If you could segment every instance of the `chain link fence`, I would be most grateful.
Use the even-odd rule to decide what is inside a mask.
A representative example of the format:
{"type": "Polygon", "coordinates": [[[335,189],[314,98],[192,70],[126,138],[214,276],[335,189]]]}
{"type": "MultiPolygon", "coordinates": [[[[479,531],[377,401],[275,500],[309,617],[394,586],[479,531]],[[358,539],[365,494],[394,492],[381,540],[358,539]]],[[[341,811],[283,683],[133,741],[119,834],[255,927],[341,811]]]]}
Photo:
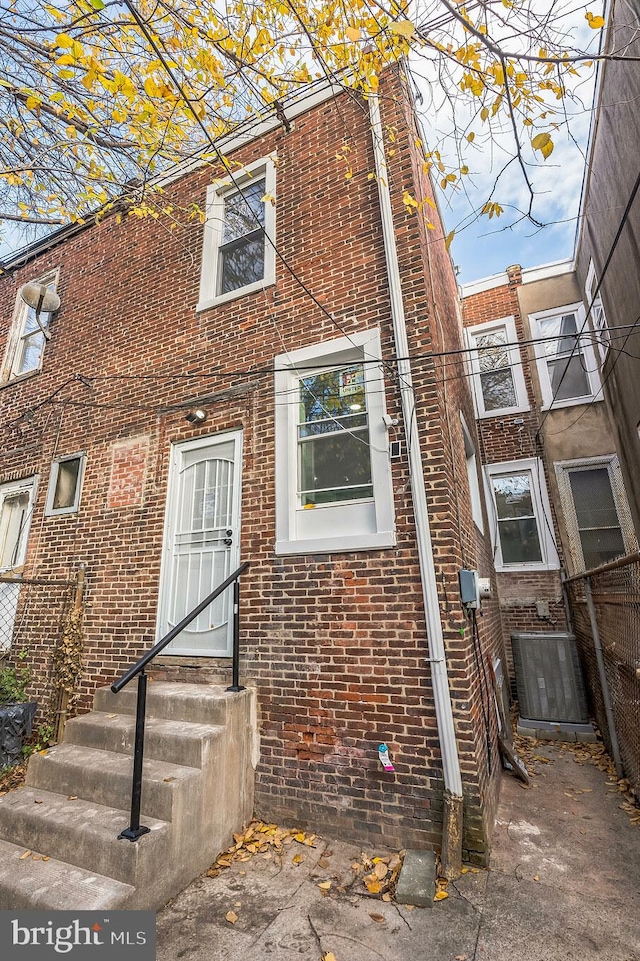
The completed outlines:
{"type": "Polygon", "coordinates": [[[38,700],[37,724],[55,724],[55,716],[58,709],[59,694],[54,675],[53,654],[61,639],[69,613],[72,609],[77,593],[77,581],[18,578],[0,575],[0,668],[15,668],[19,676],[28,678],[27,691],[29,699],[38,700]]]}
{"type": "Polygon", "coordinates": [[[576,636],[586,674],[591,706],[610,754],[616,760],[638,796],[640,796],[640,554],[634,554],[565,581],[573,631],[576,636]]]}

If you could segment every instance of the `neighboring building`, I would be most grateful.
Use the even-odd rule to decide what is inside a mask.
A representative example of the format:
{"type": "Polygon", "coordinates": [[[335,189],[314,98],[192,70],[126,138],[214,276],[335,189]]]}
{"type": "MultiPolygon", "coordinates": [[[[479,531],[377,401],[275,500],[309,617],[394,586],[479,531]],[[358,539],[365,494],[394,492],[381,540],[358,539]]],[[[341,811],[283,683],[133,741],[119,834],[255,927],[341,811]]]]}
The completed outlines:
{"type": "Polygon", "coordinates": [[[640,379],[638,372],[640,349],[640,207],[638,167],[638,145],[640,141],[640,119],[637,108],[640,85],[640,18],[637,5],[625,0],[611,0],[607,6],[603,52],[624,51],[624,59],[600,62],[595,105],[584,184],[575,259],[579,298],[591,307],[589,323],[598,333],[597,353],[607,405],[612,412],[611,425],[636,527],[640,529],[640,379]]]}
{"type": "Polygon", "coordinates": [[[560,571],[570,574],[596,567],[637,547],[615,446],[611,421],[601,393],[597,344],[590,332],[580,338],[586,314],[573,265],[567,262],[526,270],[512,265],[505,273],[463,286],[464,315],[470,353],[470,365],[486,484],[502,623],[507,647],[513,631],[567,630],[560,571]]]}
{"type": "MultiPolygon", "coordinates": [[[[381,99],[384,130],[394,130],[386,177],[377,177],[369,108],[357,98],[321,85],[286,105],[290,129],[271,116],[221,145],[234,173],[203,164],[186,168],[166,184],[162,202],[181,212],[206,203],[207,220],[169,230],[162,219],[107,216],[99,225],[66,228],[6,263],[0,289],[4,344],[0,469],[2,570],[36,582],[70,577],[83,562],[87,584],[81,705],[85,710],[96,687],[110,683],[241,562],[250,561],[242,590],[242,680],[257,686],[261,739],[256,788],[258,812],[346,834],[410,846],[439,846],[442,832],[443,774],[431,672],[447,675],[433,635],[442,630],[465,802],[464,849],[470,859],[485,860],[497,797],[499,774],[493,694],[480,659],[504,656],[496,601],[485,601],[479,653],[459,600],[458,569],[469,566],[492,578],[489,525],[480,495],[473,407],[467,380],[420,367],[411,392],[406,365],[395,357],[461,349],[463,342],[456,283],[439,222],[434,232],[402,201],[405,193],[432,198],[411,106],[401,76],[389,72],[381,99]],[[43,332],[17,292],[23,283],[37,279],[56,287],[63,305],[43,332]],[[434,576],[430,587],[422,578],[413,488],[426,484],[432,551],[423,517],[418,517],[423,555],[434,576]],[[407,457],[407,435],[423,445],[424,479],[407,457]],[[377,761],[378,744],[388,742],[396,773],[386,773],[377,761]],[[406,318],[407,348],[395,338],[402,310],[406,318]],[[401,391],[410,407],[406,431],[402,422],[401,391]],[[349,179],[335,157],[348,154],[349,179]],[[388,184],[392,216],[383,205],[388,184]],[[392,270],[397,253],[399,285],[392,270]]],[[[227,677],[231,627],[228,601],[221,601],[157,660],[153,676],[205,682],[227,677]]],[[[23,647],[43,698],[54,638],[36,629],[49,604],[43,592],[5,616],[6,638],[15,617],[14,655],[23,647]]]]}

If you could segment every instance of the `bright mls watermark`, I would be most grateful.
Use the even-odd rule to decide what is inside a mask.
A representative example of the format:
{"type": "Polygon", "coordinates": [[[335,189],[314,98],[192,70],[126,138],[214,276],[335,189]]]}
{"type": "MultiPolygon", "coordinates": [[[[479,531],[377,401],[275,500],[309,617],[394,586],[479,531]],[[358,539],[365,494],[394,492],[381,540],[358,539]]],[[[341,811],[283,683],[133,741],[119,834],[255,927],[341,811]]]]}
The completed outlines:
{"type": "Polygon", "coordinates": [[[64,956],[76,961],[108,961],[116,958],[120,961],[155,961],[155,913],[151,911],[0,911],[0,956],[8,961],[43,961],[64,956]]]}

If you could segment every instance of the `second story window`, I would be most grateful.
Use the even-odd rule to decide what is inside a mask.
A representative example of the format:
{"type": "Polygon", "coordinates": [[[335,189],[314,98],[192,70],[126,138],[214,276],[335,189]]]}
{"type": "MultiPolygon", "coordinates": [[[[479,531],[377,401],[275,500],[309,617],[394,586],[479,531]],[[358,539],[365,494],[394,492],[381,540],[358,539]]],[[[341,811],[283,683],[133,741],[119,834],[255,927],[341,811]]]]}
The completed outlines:
{"type": "Polygon", "coordinates": [[[497,416],[528,410],[526,390],[520,359],[519,347],[515,346],[516,338],[516,330],[513,318],[504,318],[500,320],[476,325],[468,329],[468,338],[471,351],[471,366],[474,373],[474,393],[479,417],[497,416]]]}
{"type": "MultiPolygon", "coordinates": [[[[49,313],[42,311],[37,320],[35,309],[27,305],[18,293],[12,327],[9,335],[2,374],[2,381],[11,380],[35,372],[41,368],[47,338],[44,331],[48,329],[52,317],[49,313]]],[[[38,281],[55,291],[57,280],[57,271],[47,274],[38,281]]]]}
{"type": "Polygon", "coordinates": [[[263,289],[275,281],[275,166],[270,158],[251,164],[230,178],[208,188],[199,302],[197,309],[202,310],[263,289]]]}
{"type": "Polygon", "coordinates": [[[599,388],[599,381],[596,369],[597,363],[588,335],[581,334],[584,321],[584,311],[581,303],[542,312],[531,316],[532,334],[537,340],[535,349],[544,407],[549,407],[552,402],[555,407],[588,402],[593,399],[599,388]]]}

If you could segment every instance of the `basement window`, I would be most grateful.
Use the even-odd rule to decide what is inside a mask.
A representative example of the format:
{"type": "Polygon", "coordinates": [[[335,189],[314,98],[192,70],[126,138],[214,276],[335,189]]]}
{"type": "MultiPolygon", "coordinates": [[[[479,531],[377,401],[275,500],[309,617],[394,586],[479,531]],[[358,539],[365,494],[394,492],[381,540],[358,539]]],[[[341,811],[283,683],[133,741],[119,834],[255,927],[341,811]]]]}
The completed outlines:
{"type": "Polygon", "coordinates": [[[61,458],[53,462],[51,472],[45,513],[49,516],[76,512],[78,511],[84,464],[84,454],[78,453],[61,458]]]}

